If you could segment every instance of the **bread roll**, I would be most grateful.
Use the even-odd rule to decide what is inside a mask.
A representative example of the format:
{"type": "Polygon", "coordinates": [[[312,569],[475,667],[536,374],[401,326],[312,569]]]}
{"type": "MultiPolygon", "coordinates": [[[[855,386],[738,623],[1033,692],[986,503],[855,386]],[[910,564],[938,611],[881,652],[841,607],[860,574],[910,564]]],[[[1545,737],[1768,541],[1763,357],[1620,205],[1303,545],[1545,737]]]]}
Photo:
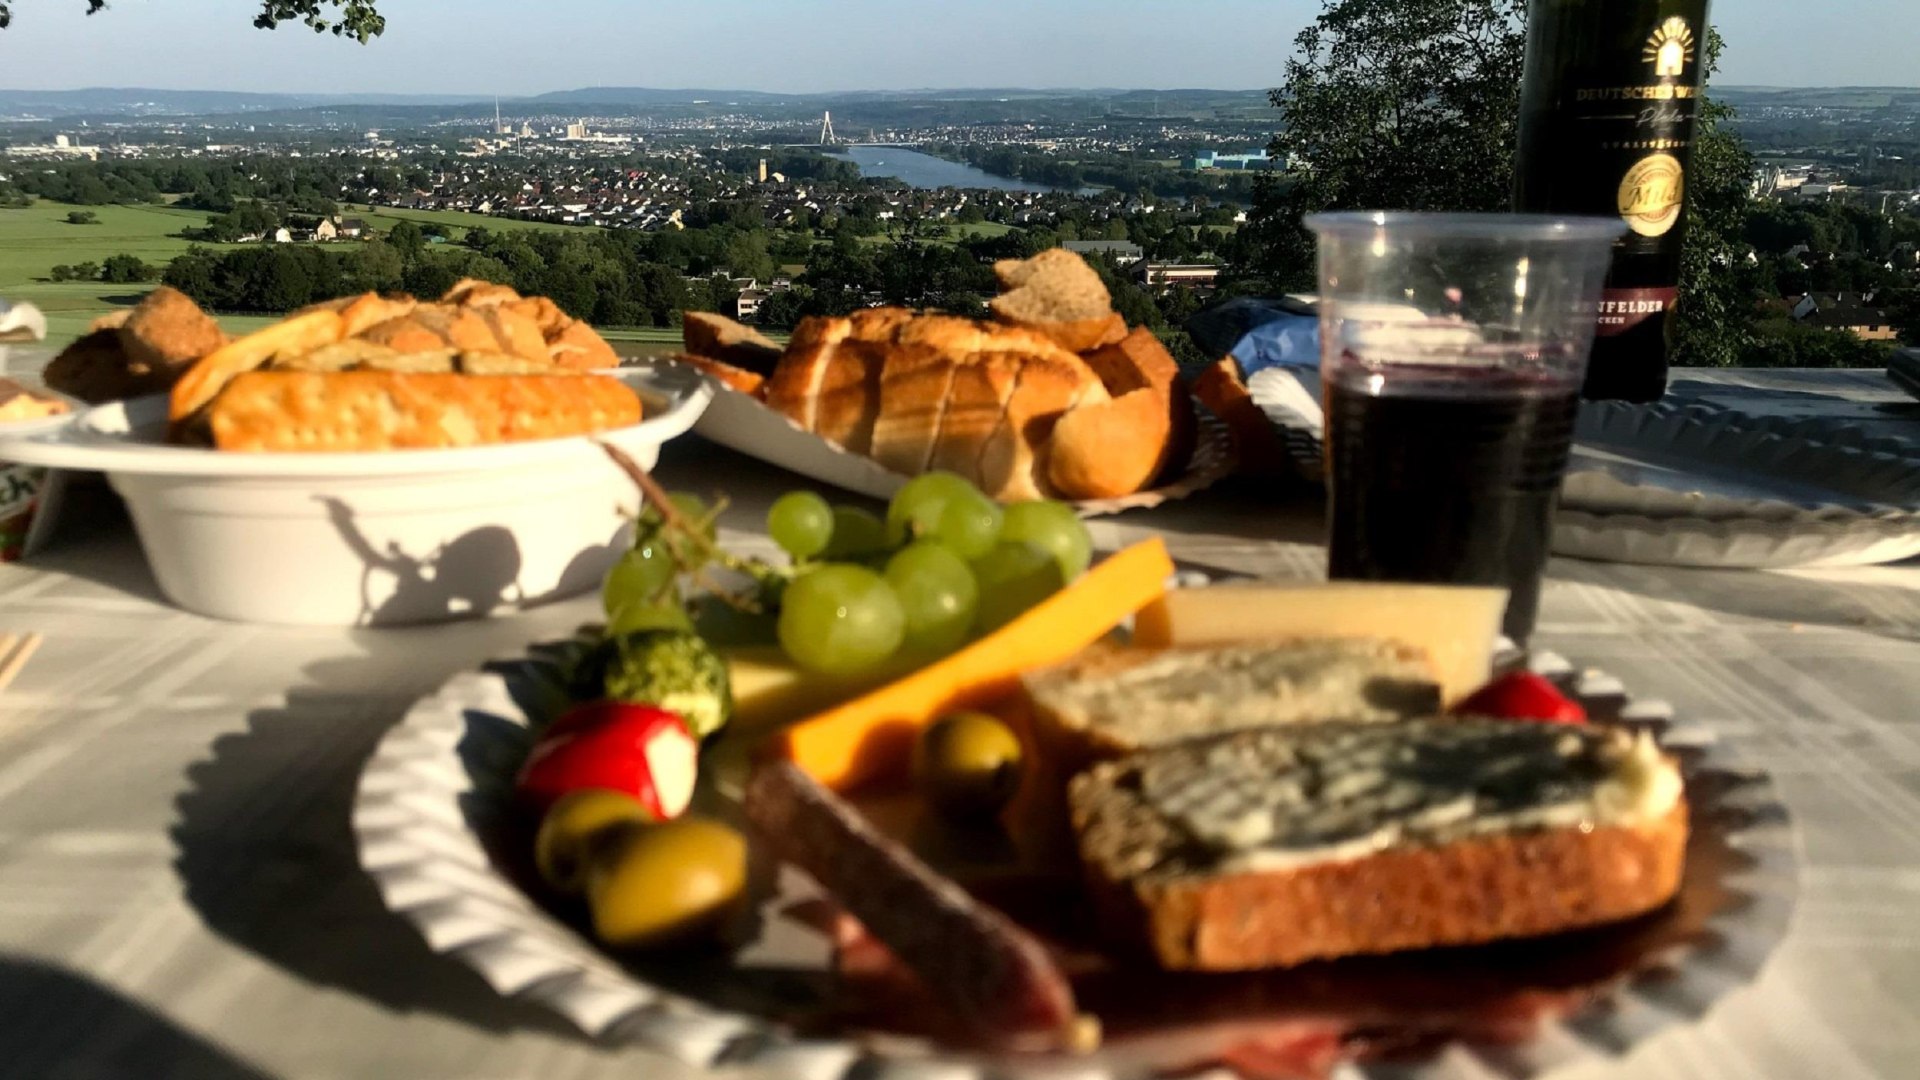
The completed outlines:
{"type": "Polygon", "coordinates": [[[1163,472],[1171,445],[1171,418],[1168,394],[1145,386],[1104,402],[1083,404],[1062,416],[1053,430],[1047,468],[1048,481],[1061,497],[1074,500],[1115,498],[1144,490],[1163,472]]]}

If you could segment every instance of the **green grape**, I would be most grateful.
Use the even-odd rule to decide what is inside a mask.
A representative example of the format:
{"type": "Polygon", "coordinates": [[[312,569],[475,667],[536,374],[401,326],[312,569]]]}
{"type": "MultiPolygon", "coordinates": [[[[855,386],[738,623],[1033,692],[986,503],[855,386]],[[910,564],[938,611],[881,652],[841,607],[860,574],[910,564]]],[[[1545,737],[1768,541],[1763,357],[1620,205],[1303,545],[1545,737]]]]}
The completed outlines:
{"type": "Polygon", "coordinates": [[[972,626],[978,599],[978,587],[966,562],[944,544],[925,540],[913,543],[892,556],[885,568],[885,579],[897,595],[905,616],[905,647],[929,657],[945,655],[963,643],[972,626]]]}
{"type": "Polygon", "coordinates": [[[1070,582],[1078,578],[1091,565],[1091,539],[1084,524],[1070,506],[1056,501],[1039,500],[1013,504],[1005,509],[1002,539],[1029,543],[1052,551],[1059,562],[1064,580],[1070,582]]]}
{"type": "Polygon", "coordinates": [[[699,531],[704,538],[711,540],[715,537],[714,523],[706,521],[711,509],[703,499],[690,493],[676,492],[667,496],[679,513],[691,523],[703,523],[699,531]]]}
{"type": "Polygon", "coordinates": [[[982,634],[997,630],[1062,588],[1064,582],[1060,564],[1052,551],[1029,543],[1003,540],[971,565],[980,591],[974,626],[982,634]]]}
{"type": "Polygon", "coordinates": [[[833,510],[823,497],[811,491],[794,491],[782,496],[772,504],[767,516],[767,529],[770,537],[794,559],[808,559],[826,550],[834,532],[833,510]]]}
{"type": "Polygon", "coordinates": [[[972,491],[948,499],[929,535],[946,545],[963,558],[971,559],[985,556],[1001,538],[1004,513],[998,504],[978,493],[972,491]]]}
{"type": "Polygon", "coordinates": [[[627,604],[611,614],[607,629],[608,636],[628,634],[651,630],[677,630],[693,632],[694,626],[683,606],[672,599],[660,603],[642,601],[627,604]]]}
{"type": "Polygon", "coordinates": [[[937,471],[923,474],[907,482],[893,497],[889,505],[886,520],[889,545],[897,547],[919,536],[933,532],[947,503],[958,496],[978,495],[977,490],[965,479],[951,472],[937,471]]]}
{"type": "Polygon", "coordinates": [[[637,603],[653,603],[674,583],[677,576],[675,565],[658,541],[643,539],[641,543],[621,557],[609,571],[604,580],[602,593],[604,610],[610,614],[637,603]]]}
{"type": "Polygon", "coordinates": [[[889,550],[886,527],[876,515],[860,507],[833,507],[831,536],[822,554],[829,559],[850,559],[877,554],[889,550]]]}
{"type": "Polygon", "coordinates": [[[787,587],[777,627],[779,641],[786,654],[802,668],[825,675],[857,675],[880,668],[898,651],[904,636],[905,616],[899,599],[880,575],[859,565],[829,564],[804,575],[787,587]]]}

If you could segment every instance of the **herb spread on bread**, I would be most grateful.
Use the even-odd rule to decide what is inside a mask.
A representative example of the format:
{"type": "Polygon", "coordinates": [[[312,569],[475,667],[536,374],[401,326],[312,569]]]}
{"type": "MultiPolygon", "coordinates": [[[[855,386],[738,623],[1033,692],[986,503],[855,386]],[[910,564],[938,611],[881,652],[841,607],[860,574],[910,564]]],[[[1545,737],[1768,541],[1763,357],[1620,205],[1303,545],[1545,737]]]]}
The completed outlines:
{"type": "Polygon", "coordinates": [[[1687,835],[1686,808],[1678,767],[1645,734],[1614,727],[1568,727],[1473,719],[1430,719],[1397,723],[1294,725],[1195,739],[1101,764],[1072,780],[1068,797],[1082,857],[1106,932],[1172,968],[1233,969],[1285,966],[1311,959],[1471,943],[1561,931],[1636,916],[1666,903],[1678,889],[1687,835]]]}

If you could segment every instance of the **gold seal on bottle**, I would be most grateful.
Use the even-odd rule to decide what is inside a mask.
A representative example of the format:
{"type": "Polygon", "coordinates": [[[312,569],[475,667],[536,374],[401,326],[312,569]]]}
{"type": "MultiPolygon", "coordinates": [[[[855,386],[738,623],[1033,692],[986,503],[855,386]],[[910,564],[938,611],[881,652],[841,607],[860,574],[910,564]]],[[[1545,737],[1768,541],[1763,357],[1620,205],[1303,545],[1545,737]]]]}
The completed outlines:
{"type": "Polygon", "coordinates": [[[1641,236],[1658,237],[1670,231],[1678,221],[1682,210],[1684,194],[1684,173],[1680,161],[1670,154],[1660,153],[1643,158],[1631,168],[1621,182],[1618,193],[1619,213],[1633,231],[1641,236]]]}

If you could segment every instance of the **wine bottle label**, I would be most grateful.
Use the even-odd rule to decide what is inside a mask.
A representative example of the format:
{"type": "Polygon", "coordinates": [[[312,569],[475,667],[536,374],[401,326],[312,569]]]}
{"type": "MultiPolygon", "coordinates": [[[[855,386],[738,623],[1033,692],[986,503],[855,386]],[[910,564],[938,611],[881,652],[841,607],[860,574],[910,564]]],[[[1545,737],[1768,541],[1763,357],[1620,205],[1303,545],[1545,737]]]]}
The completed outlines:
{"type": "Polygon", "coordinates": [[[1677,299],[1678,287],[1658,288],[1607,288],[1600,303],[1596,334],[1602,338],[1618,336],[1629,332],[1648,321],[1663,318],[1677,299]]]}
{"type": "Polygon", "coordinates": [[[1684,196],[1684,170],[1679,160],[1671,154],[1657,153],[1641,159],[1628,170],[1619,187],[1618,212],[1635,234],[1647,237],[1659,237],[1669,232],[1680,219],[1684,196]]]}

